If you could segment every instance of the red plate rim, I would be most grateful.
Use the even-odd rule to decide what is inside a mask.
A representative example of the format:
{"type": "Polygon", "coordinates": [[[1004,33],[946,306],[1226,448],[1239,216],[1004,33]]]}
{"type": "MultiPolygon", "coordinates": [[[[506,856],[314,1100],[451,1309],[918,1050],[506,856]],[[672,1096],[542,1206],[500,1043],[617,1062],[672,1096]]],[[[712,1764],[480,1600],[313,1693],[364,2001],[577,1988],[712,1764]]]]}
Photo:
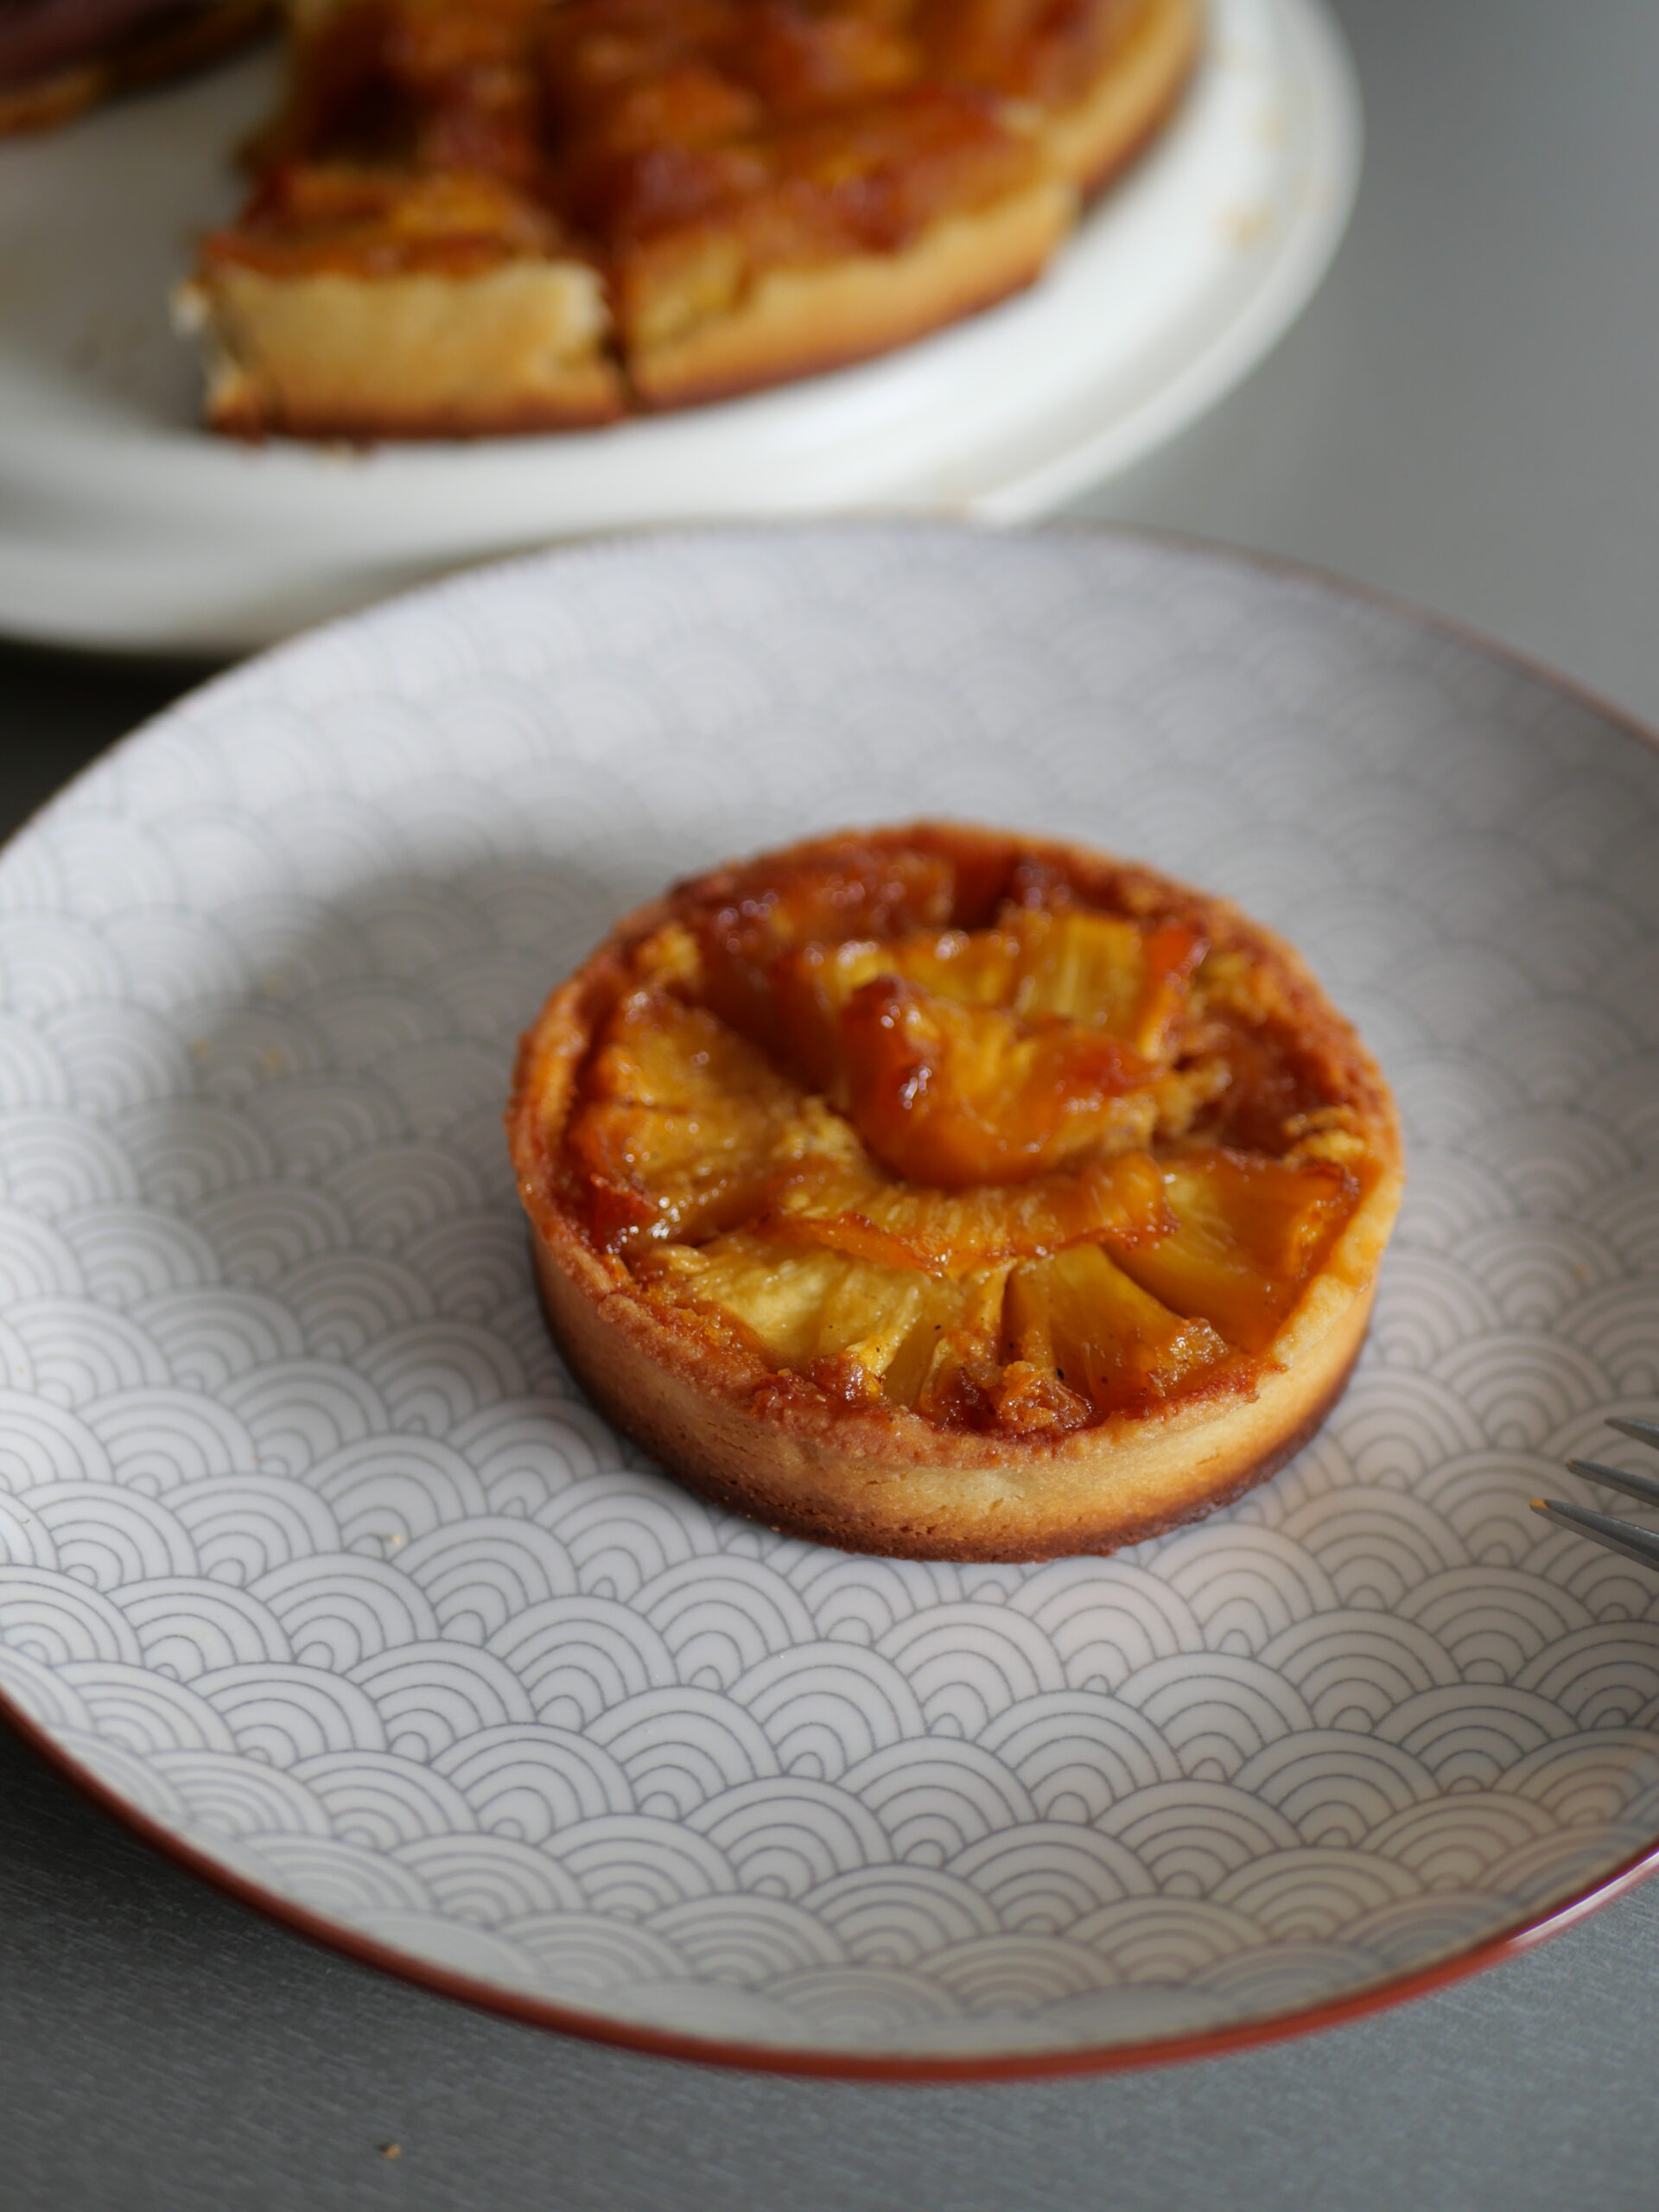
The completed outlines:
{"type": "Polygon", "coordinates": [[[501,1988],[378,1942],[234,1872],[131,1804],[64,1750],[41,1726],[0,1691],[0,1718],[83,1796],[157,1851],[225,1894],[316,1942],[408,1982],[522,2022],[632,2051],[753,2072],[902,2084],[1012,2082],[1082,2074],[1112,2073],[1210,2057],[1339,2026],[1463,1980],[1532,1948],[1659,1871],[1659,1838],[1535,1917],[1524,1917],[1454,1957],[1348,1995],[1234,2025],[1113,2046],[957,2056],[855,2052],[768,2045],[652,2029],[501,1988]]]}

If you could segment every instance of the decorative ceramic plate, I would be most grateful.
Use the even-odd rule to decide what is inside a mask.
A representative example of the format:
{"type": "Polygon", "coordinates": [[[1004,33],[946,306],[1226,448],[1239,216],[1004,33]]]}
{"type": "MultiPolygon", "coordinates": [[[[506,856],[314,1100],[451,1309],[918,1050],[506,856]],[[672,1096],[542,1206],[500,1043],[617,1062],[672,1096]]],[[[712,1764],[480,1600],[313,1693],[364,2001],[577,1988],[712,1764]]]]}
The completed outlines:
{"type": "Polygon", "coordinates": [[[0,1681],[35,1738],[156,1841],[282,1915],[416,1978],[590,2034],[760,2064],[963,2073],[1142,2058],[1333,2018],[1489,1955],[1624,1877],[1659,1839],[1659,1585],[1527,1510],[1616,1411],[1652,1412],[1659,1374],[1659,753],[1605,711],[1502,657],[1323,582],[1205,551],[1082,532],[1004,537],[894,524],[658,539],[550,555],[441,586],[310,638],[208,686],[85,775],[0,860],[0,1681]],[[1302,947],[1387,1065],[1407,1115],[1412,1180],[1363,1367],[1323,1435],[1269,1485],[1202,1525],[1104,1560],[956,1567],[838,1555],[721,1515],[664,1479],[580,1400],[543,1333],[499,1123],[515,1032],[616,914],[671,877],[829,825],[937,811],[1080,836],[1230,893],[1302,947]]]}
{"type": "Polygon", "coordinates": [[[145,648],[243,649],[462,562],[584,533],[635,525],[879,509],[947,510],[1001,521],[1033,517],[1145,454],[1221,397],[1277,340],[1322,276],[1344,224],[1358,168],[1359,115],[1345,51],[1318,0],[1208,0],[1212,28],[1206,60],[1173,127],[1145,162],[1100,203],[1040,285],[1007,306],[878,362],[741,401],[576,435],[352,453],[275,443],[251,449],[200,431],[198,364],[167,327],[166,297],[190,259],[190,240],[236,194],[228,154],[271,105],[270,55],[100,114],[54,137],[0,147],[0,626],[67,642],[145,648]]]}

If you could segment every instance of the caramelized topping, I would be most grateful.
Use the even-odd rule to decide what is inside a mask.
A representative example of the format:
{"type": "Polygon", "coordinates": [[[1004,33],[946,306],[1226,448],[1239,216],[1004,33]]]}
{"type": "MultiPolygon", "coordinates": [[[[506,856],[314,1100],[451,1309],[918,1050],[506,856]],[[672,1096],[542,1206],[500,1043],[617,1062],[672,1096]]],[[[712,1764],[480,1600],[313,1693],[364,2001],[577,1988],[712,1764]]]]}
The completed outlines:
{"type": "Polygon", "coordinates": [[[1352,1177],[1333,1163],[1312,1161],[1297,1165],[1226,1151],[1206,1151],[1168,1160],[1163,1176],[1175,1226],[1156,1243],[1117,1248],[1124,1271],[1173,1311],[1211,1322],[1235,1344],[1251,1352],[1263,1348],[1281,1324],[1300,1285],[1322,1257],[1358,1194],[1352,1177]]]}
{"type": "Polygon", "coordinates": [[[836,1044],[847,1114],[876,1157],[899,1175],[949,1188],[1016,1180],[1052,1169],[1123,1139],[1145,1140],[1147,1116],[1140,1106],[1151,1071],[1147,1063],[1109,1035],[1055,1019],[1035,1027],[1001,1008],[965,1008],[931,996],[912,983],[880,976],[855,991],[838,1019],[836,1044]]]}
{"type": "Polygon", "coordinates": [[[995,72],[941,70],[912,0],[351,0],[296,41],[294,77],[283,111],[254,150],[260,181],[239,222],[209,242],[209,259],[293,271],[476,266],[486,238],[502,254],[567,249],[607,258],[614,304],[626,338],[650,342],[729,307],[766,270],[904,248],[941,216],[976,209],[1035,181],[1043,170],[1033,139],[1006,107],[995,72]],[[540,219],[538,234],[518,211],[473,226],[446,263],[429,235],[413,250],[398,220],[406,199],[434,185],[483,179],[512,186],[540,219]],[[380,215],[360,197],[352,227],[319,219],[310,200],[312,173],[373,172],[385,196],[380,215]]]}
{"type": "Polygon", "coordinates": [[[951,1372],[966,1359],[992,1351],[1000,1323],[1007,1268],[976,1271],[959,1279],[940,1279],[917,1270],[889,1268],[830,1250],[779,1250],[763,1237],[741,1232],[717,1239],[702,1249],[652,1255],[644,1278],[696,1307],[736,1324],[760,1351],[779,1366],[828,1379],[838,1396],[880,1398],[926,1414],[949,1389],[951,1372]]]}
{"type": "Polygon", "coordinates": [[[219,233],[203,243],[208,264],[231,260],[276,274],[391,273],[419,270],[454,275],[474,272],[511,258],[569,252],[569,243],[546,209],[499,177],[455,173],[411,178],[375,168],[342,163],[282,168],[266,176],[235,233],[219,233]]]}
{"type": "Polygon", "coordinates": [[[1045,1255],[1109,1234],[1117,1246],[1140,1245],[1166,1236],[1173,1227],[1158,1164],[1143,1152],[1011,1185],[951,1192],[882,1178],[870,1162],[811,1156],[779,1179],[757,1226],[762,1234],[779,1241],[838,1249],[890,1265],[954,1274],[1001,1260],[1045,1255]]]}
{"type": "Polygon", "coordinates": [[[1174,911],[1167,887],[1103,865],[1090,877],[1007,843],[918,831],[908,838],[839,839],[690,886],[630,957],[633,977],[598,1027],[564,1137],[565,1173],[594,1237],[658,1303],[732,1335],[770,1376],[842,1401],[900,1407],[938,1426],[1043,1436],[1196,1395],[1252,1389],[1277,1336],[1356,1205],[1369,1165],[1365,1069],[1268,944],[1212,905],[1174,911]]]}
{"type": "Polygon", "coordinates": [[[1008,1286],[1007,1333],[1010,1349],[1017,1358],[1103,1409],[1138,1406],[1173,1395],[1188,1378],[1225,1360],[1229,1344],[1206,1319],[1179,1317],[1141,1287],[1096,1245],[1084,1245],[1016,1270],[1008,1286]]]}
{"type": "Polygon", "coordinates": [[[586,1102],[569,1124],[568,1150],[583,1185],[592,1225],[601,1243],[617,1249],[641,1241],[705,1236],[763,1208],[781,1166],[808,1152],[838,1142],[839,1131],[754,1050],[710,1014],[648,988],[626,995],[612,1015],[587,1072],[586,1102]]]}
{"type": "Polygon", "coordinates": [[[921,0],[917,22],[935,67],[952,80],[995,87],[1008,95],[1063,109],[1084,96],[1104,60],[1133,27],[1140,11],[1135,0],[921,0]]]}

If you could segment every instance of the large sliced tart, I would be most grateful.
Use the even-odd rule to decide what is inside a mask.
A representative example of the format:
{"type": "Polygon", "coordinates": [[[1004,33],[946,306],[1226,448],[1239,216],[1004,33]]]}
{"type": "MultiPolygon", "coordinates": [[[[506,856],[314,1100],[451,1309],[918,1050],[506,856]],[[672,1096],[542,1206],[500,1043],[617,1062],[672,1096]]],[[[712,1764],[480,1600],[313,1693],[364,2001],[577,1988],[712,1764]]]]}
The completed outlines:
{"type": "Polygon", "coordinates": [[[237,222],[207,239],[186,302],[210,349],[209,419],[248,435],[436,435],[581,424],[749,390],[883,351],[983,308],[1033,281],[1072,226],[1079,201],[1125,163],[1172,111],[1198,50],[1199,0],[297,0],[286,105],[257,149],[254,191],[237,222]]]}
{"type": "Polygon", "coordinates": [[[1109,1549],[1203,1514],[1270,1474],[1315,1431],[1344,1388],[1360,1347],[1403,1178],[1395,1111],[1378,1069],[1293,950],[1224,902],[1076,846],[932,823],[828,837],[701,876],[627,918],[550,1001],[522,1045],[507,1125],[547,1313],[573,1370],[601,1408],[683,1481],[779,1529],[852,1549],[946,1559],[1022,1559],[1109,1549]]]}

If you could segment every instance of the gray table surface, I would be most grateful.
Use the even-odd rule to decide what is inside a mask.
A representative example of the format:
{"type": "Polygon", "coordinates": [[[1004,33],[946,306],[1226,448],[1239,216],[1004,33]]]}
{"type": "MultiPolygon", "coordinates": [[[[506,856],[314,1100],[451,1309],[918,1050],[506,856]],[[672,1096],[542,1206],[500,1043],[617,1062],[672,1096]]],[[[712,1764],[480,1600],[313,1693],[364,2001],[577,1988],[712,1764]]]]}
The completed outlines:
{"type": "MultiPolygon", "coordinates": [[[[1155,2073],[1008,2087],[897,2089],[747,2077],[609,2051],[474,2013],[332,1955],[237,1907],[145,1850],[0,1732],[0,2206],[326,2212],[360,2207],[793,2212],[1227,2208],[1433,2208],[1654,2207],[1659,2187],[1649,2144],[1659,1996],[1659,1882],[1520,1960],[1411,2005],[1319,2037],[1155,2073]]],[[[1175,529],[1311,561],[1465,620],[1659,721],[1659,7],[1643,0],[1335,0],[1361,67],[1370,124],[1366,183],[1344,255],[1306,319],[1240,392],[1160,458],[1083,504],[1083,512],[1175,529]]],[[[0,826],[8,826],[103,746],[176,693],[191,674],[0,650],[0,826]]]]}

